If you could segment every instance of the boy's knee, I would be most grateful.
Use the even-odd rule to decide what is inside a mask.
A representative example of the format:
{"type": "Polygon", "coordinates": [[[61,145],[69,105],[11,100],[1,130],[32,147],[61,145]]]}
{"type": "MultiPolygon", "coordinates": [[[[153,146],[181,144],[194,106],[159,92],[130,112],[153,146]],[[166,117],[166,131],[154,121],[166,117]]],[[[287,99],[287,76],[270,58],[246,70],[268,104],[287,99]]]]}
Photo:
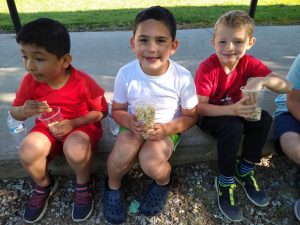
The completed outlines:
{"type": "Polygon", "coordinates": [[[89,139],[88,135],[82,132],[76,132],[72,134],[68,136],[68,137],[64,143],[63,150],[65,155],[68,156],[75,156],[86,155],[90,149],[91,147],[90,139],[89,139]]]}
{"type": "Polygon", "coordinates": [[[49,150],[46,146],[45,148],[45,144],[38,140],[34,141],[33,140],[29,140],[25,138],[21,144],[19,150],[19,157],[22,162],[28,163],[32,162],[37,159],[41,157],[47,157],[49,150]]]}

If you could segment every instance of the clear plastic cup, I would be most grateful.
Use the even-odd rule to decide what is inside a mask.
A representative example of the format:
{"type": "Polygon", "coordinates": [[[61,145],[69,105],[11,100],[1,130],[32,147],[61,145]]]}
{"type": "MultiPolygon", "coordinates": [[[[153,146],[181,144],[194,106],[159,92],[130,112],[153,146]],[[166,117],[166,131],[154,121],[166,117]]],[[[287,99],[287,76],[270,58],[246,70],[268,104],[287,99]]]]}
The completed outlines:
{"type": "Polygon", "coordinates": [[[46,112],[40,115],[38,119],[51,129],[54,125],[63,120],[63,117],[61,113],[60,108],[59,106],[55,106],[50,108],[53,110],[50,112],[46,112]]]}
{"type": "Polygon", "coordinates": [[[247,105],[251,105],[255,104],[256,106],[255,110],[254,110],[249,118],[245,118],[246,120],[251,121],[258,121],[261,119],[262,105],[266,89],[252,90],[246,89],[245,85],[244,87],[243,85],[240,89],[242,93],[243,98],[244,97],[246,96],[250,98],[244,103],[247,105]]]}
{"type": "Polygon", "coordinates": [[[149,102],[143,101],[140,101],[136,102],[134,107],[135,111],[135,115],[137,119],[137,121],[141,123],[143,126],[145,130],[145,132],[146,133],[142,134],[143,138],[147,139],[149,136],[147,131],[153,128],[155,120],[155,104],[149,102]]]}

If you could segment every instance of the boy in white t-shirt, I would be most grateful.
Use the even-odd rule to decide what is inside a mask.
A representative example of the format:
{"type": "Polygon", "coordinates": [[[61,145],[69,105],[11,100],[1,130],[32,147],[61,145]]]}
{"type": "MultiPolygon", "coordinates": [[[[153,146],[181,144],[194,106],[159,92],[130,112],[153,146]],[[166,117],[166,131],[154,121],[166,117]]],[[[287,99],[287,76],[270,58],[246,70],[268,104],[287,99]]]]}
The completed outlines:
{"type": "Polygon", "coordinates": [[[108,177],[106,181],[103,202],[103,213],[108,222],[116,224],[126,221],[126,206],[122,186],[122,178],[131,168],[137,159],[145,175],[150,177],[153,181],[141,202],[139,211],[146,216],[153,216],[159,214],[163,209],[172,186],[171,166],[168,161],[180,139],[180,134],[194,125],[197,119],[196,106],[198,102],[191,72],[168,58],[175,53],[178,46],[178,40],[176,40],[176,22],[170,11],[159,6],[154,6],[141,11],[136,17],[133,32],[133,36],[130,40],[131,47],[137,58],[120,69],[116,77],[112,109],[112,116],[120,125],[120,130],[114,146],[108,158],[107,165],[108,177]],[[145,125],[137,120],[135,109],[135,103],[141,101],[155,102],[155,114],[154,125],[147,130],[145,125]],[[146,133],[147,137],[142,134],[146,133]]]}

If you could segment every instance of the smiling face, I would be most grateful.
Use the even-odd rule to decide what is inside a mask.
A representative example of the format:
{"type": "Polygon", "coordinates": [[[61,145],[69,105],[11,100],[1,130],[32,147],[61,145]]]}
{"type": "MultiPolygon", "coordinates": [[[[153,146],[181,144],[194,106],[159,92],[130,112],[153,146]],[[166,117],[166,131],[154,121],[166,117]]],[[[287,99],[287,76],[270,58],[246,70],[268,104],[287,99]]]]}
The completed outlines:
{"type": "Polygon", "coordinates": [[[135,34],[130,40],[131,46],[136,56],[140,63],[142,69],[146,74],[154,76],[158,76],[163,74],[167,71],[169,64],[169,57],[174,54],[178,46],[178,40],[173,41],[169,30],[166,25],[162,22],[152,19],[148,19],[138,24],[135,34]]]}
{"type": "Polygon", "coordinates": [[[23,60],[24,67],[34,78],[38,82],[42,83],[46,83],[50,86],[56,88],[54,87],[59,87],[66,83],[68,79],[68,73],[66,69],[69,67],[71,61],[71,57],[68,53],[59,59],[53,54],[46,51],[45,48],[38,46],[34,44],[24,44],[20,43],[20,48],[23,60]]]}
{"type": "Polygon", "coordinates": [[[221,64],[225,71],[229,71],[233,70],[238,63],[240,59],[244,56],[247,50],[248,50],[254,45],[255,41],[255,37],[250,37],[248,32],[247,32],[246,28],[242,27],[233,28],[222,24],[220,24],[217,28],[214,35],[214,39],[212,40],[212,44],[215,50],[221,64]]]}

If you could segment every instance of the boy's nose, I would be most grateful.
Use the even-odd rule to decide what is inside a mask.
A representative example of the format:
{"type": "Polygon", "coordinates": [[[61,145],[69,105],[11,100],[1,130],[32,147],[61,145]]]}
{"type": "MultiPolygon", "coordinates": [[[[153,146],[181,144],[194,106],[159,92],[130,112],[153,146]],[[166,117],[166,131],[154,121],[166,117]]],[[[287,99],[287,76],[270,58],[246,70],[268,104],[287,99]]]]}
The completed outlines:
{"type": "Polygon", "coordinates": [[[149,42],[147,48],[148,46],[148,51],[155,51],[156,49],[156,43],[153,41],[151,41],[149,42]]]}
{"type": "Polygon", "coordinates": [[[33,60],[29,60],[29,58],[25,63],[25,65],[28,71],[34,71],[36,69],[35,64],[33,60]]]}
{"type": "Polygon", "coordinates": [[[226,50],[232,50],[234,46],[232,42],[228,42],[225,47],[226,50]]]}

